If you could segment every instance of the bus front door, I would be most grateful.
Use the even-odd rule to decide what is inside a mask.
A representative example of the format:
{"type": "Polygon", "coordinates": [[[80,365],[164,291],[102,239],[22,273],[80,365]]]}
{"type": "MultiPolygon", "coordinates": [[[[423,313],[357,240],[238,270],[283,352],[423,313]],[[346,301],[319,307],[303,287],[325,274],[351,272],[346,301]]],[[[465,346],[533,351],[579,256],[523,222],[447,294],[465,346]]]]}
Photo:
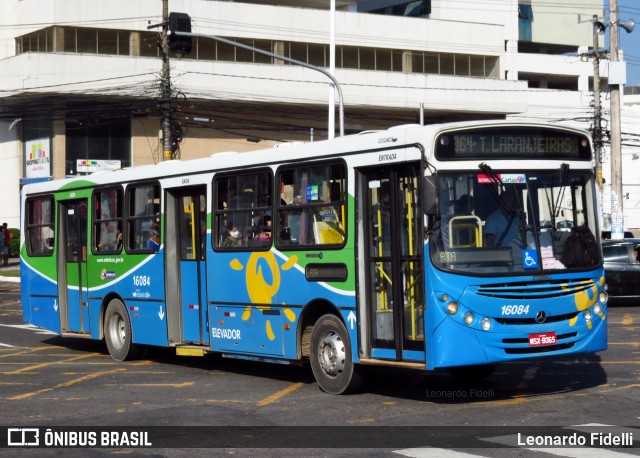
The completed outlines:
{"type": "Polygon", "coordinates": [[[208,323],[208,308],[206,288],[206,239],[207,233],[206,186],[194,186],[175,190],[169,190],[167,198],[167,226],[165,244],[167,259],[167,306],[170,343],[175,344],[205,344],[209,342],[208,323]]]}
{"type": "Polygon", "coordinates": [[[366,256],[368,269],[369,313],[370,322],[371,356],[375,358],[403,361],[425,361],[424,320],[423,265],[421,261],[423,252],[422,215],[418,205],[419,163],[390,168],[378,168],[366,171],[364,176],[367,202],[364,207],[366,226],[366,256]]]}
{"type": "Polygon", "coordinates": [[[60,202],[58,216],[60,228],[60,237],[58,237],[58,287],[61,327],[61,332],[90,333],[88,298],[87,240],[87,213],[88,203],[85,199],[60,202]]]}

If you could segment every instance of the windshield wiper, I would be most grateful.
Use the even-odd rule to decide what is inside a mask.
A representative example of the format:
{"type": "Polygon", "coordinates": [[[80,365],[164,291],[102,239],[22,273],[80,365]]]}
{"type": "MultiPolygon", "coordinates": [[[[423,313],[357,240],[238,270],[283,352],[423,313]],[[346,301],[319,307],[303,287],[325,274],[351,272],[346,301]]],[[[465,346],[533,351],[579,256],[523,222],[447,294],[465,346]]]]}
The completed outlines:
{"type": "Polygon", "coordinates": [[[556,227],[556,219],[559,215],[559,208],[565,193],[566,187],[569,177],[569,165],[564,162],[561,166],[561,179],[560,190],[557,196],[557,199],[553,202],[551,212],[552,219],[552,223],[554,228],[556,227]]]}

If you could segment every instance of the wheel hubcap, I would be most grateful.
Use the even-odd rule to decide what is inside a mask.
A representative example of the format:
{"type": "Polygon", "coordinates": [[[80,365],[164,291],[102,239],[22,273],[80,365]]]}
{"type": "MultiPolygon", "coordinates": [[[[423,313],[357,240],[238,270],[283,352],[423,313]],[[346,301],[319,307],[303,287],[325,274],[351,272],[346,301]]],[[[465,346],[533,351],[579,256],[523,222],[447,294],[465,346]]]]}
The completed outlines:
{"type": "Polygon", "coordinates": [[[319,343],[319,348],[318,357],[320,366],[327,375],[331,377],[337,377],[343,372],[346,357],[345,348],[342,340],[337,333],[332,331],[323,337],[319,343]]]}
{"type": "Polygon", "coordinates": [[[111,321],[110,332],[112,339],[113,344],[119,348],[123,346],[126,336],[126,329],[124,320],[120,316],[116,314],[112,316],[111,321]]]}

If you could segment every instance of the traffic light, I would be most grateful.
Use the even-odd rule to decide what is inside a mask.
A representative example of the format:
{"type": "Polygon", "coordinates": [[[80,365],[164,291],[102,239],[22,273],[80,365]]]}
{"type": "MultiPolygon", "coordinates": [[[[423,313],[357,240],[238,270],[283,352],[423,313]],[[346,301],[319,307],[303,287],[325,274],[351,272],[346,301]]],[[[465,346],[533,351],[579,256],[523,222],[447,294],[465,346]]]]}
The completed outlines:
{"type": "Polygon", "coordinates": [[[190,53],[192,48],[192,37],[188,36],[179,36],[174,33],[177,32],[184,32],[191,33],[191,20],[189,15],[185,13],[177,13],[173,12],[169,14],[169,30],[168,41],[169,47],[173,53],[180,55],[185,55],[190,53]]]}

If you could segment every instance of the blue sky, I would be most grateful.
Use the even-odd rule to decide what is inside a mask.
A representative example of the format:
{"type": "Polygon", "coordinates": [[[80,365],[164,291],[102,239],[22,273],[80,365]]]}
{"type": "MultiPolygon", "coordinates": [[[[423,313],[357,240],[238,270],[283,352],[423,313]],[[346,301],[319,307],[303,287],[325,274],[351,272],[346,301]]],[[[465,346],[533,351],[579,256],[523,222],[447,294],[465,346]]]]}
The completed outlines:
{"type": "MultiPolygon", "coordinates": [[[[633,19],[636,23],[636,27],[632,33],[628,33],[620,28],[619,39],[619,48],[624,51],[624,59],[627,63],[627,86],[640,86],[640,1],[636,0],[618,0],[619,20],[623,20],[633,19]]],[[[608,20],[609,5],[609,1],[605,0],[605,10],[608,20]]],[[[606,46],[609,47],[608,34],[607,36],[606,46]]]]}

